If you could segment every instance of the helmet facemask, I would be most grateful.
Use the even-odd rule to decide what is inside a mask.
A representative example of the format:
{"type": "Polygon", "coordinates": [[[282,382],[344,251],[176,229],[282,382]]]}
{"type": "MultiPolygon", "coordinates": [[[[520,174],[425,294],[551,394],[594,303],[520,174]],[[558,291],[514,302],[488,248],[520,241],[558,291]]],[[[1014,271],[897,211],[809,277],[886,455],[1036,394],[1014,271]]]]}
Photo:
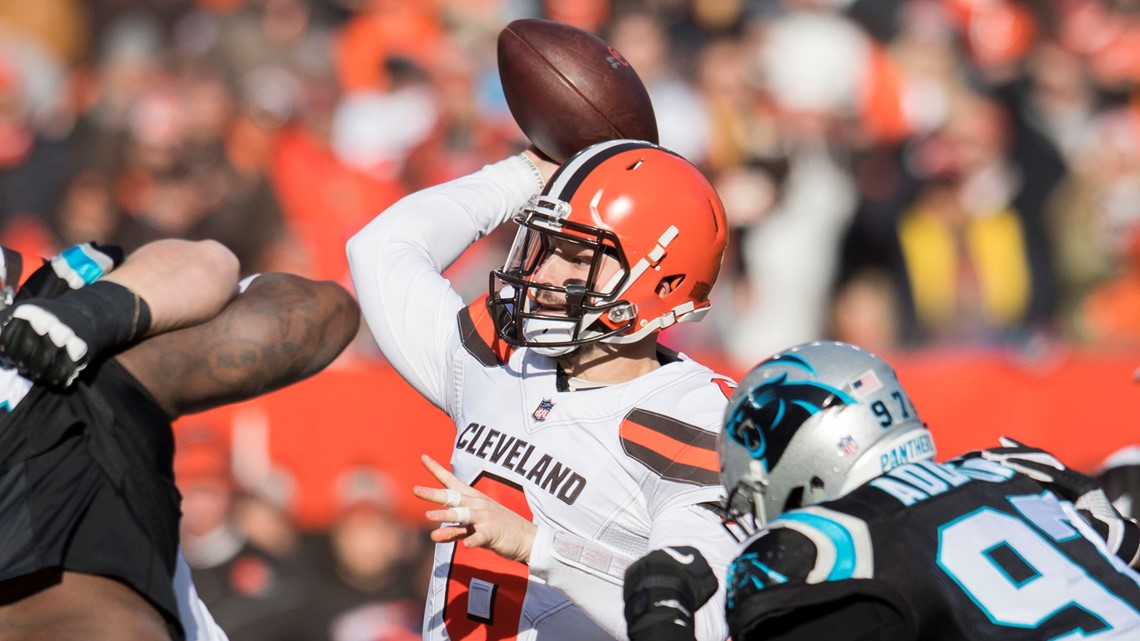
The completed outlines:
{"type": "Polygon", "coordinates": [[[629,279],[629,266],[617,235],[611,231],[567,220],[570,210],[570,203],[536,195],[514,218],[519,228],[503,269],[491,272],[488,304],[499,338],[513,346],[526,346],[551,357],[569,353],[581,345],[601,341],[628,331],[633,325],[637,310],[634,305],[619,298],[629,279]],[[577,264],[589,263],[588,270],[581,270],[583,278],[572,278],[560,283],[542,283],[534,277],[546,261],[556,254],[563,260],[577,264]],[[617,272],[607,276],[605,266],[607,257],[617,262],[617,272]],[[609,326],[598,321],[603,316],[611,321],[609,326]]]}
{"type": "Polygon", "coordinates": [[[765,508],[766,503],[765,499],[768,484],[766,471],[761,460],[749,463],[750,471],[730,488],[721,508],[721,514],[724,527],[737,541],[741,541],[760,531],[769,520],[765,508]]]}

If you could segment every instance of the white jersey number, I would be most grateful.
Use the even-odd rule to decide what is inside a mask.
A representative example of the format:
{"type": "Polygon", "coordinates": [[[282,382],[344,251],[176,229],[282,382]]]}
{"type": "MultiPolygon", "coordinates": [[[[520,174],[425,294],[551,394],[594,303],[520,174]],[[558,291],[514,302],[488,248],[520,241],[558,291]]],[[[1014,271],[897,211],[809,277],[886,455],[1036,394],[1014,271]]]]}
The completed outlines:
{"type": "Polygon", "coordinates": [[[1056,501],[1045,501],[1042,496],[1010,497],[1022,513],[1022,518],[989,508],[983,508],[943,526],[939,530],[938,564],[996,625],[1035,630],[1061,610],[1071,606],[1078,606],[1104,622],[1105,628],[1091,634],[1079,629],[1055,638],[1059,640],[1089,639],[1112,635],[1123,629],[1140,629],[1140,613],[1089,575],[1085,569],[1058,549],[1030,523],[1058,542],[1083,535],[1066,522],[1068,515],[1060,510],[1056,501]],[[1003,568],[1002,558],[1022,568],[1014,575],[1003,568]]]}

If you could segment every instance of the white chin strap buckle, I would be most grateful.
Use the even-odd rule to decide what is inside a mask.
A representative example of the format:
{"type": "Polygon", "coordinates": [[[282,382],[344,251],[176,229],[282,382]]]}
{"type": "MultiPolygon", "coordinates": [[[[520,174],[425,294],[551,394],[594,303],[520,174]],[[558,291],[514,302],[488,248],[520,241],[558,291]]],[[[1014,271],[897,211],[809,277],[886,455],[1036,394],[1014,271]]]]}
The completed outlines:
{"type": "Polygon", "coordinates": [[[568,354],[573,351],[579,346],[576,345],[571,345],[567,346],[531,346],[531,349],[537,353],[549,357],[554,358],[568,354]]]}
{"type": "Polygon", "coordinates": [[[568,319],[564,321],[560,320],[533,318],[523,319],[522,334],[528,343],[539,343],[539,345],[531,345],[532,349],[541,354],[548,356],[559,356],[564,355],[576,349],[577,345],[541,345],[541,343],[562,343],[571,340],[576,323],[568,319]]]}

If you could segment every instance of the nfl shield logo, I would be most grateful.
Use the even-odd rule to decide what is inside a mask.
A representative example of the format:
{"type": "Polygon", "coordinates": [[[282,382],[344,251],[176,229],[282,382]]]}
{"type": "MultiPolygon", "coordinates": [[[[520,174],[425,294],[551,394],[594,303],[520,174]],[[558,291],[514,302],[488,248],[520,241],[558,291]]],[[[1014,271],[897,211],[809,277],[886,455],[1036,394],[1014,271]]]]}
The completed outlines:
{"type": "Polygon", "coordinates": [[[539,403],[537,408],[533,412],[532,417],[537,421],[544,421],[555,404],[550,399],[546,398],[539,403]]]}
{"type": "Polygon", "coordinates": [[[849,456],[855,453],[858,449],[858,445],[851,436],[846,436],[837,443],[837,448],[841,456],[849,456]]]}

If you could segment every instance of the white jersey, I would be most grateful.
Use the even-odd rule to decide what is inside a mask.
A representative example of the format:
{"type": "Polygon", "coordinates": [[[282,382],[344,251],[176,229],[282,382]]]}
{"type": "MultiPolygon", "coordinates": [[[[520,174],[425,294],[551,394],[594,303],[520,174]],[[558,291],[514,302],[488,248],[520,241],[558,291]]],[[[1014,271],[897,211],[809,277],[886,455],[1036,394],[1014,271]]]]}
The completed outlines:
{"type": "Polygon", "coordinates": [[[180,620],[184,630],[186,641],[228,641],[228,637],[224,631],[216,622],[196,591],[191,575],[191,571],[179,547],[173,582],[180,620]]]}
{"type": "MultiPolygon", "coordinates": [[[[348,251],[354,282],[366,320],[385,355],[407,381],[453,418],[457,431],[451,463],[455,476],[537,524],[529,565],[503,559],[490,550],[439,543],[425,615],[424,639],[538,639],[546,641],[626,638],[622,593],[623,572],[630,563],[653,549],[676,544],[692,545],[701,550],[721,576],[736,547],[709,506],[722,498],[715,442],[732,381],[682,356],[633,381],[589,390],[559,391],[555,361],[527,349],[512,350],[497,340],[482,299],[467,307],[440,273],[472,242],[496,228],[542,186],[526,161],[512,157],[470,176],[404,198],[349,240],[348,251]]],[[[725,639],[723,588],[697,615],[697,636],[701,640],[725,639]]]]}

